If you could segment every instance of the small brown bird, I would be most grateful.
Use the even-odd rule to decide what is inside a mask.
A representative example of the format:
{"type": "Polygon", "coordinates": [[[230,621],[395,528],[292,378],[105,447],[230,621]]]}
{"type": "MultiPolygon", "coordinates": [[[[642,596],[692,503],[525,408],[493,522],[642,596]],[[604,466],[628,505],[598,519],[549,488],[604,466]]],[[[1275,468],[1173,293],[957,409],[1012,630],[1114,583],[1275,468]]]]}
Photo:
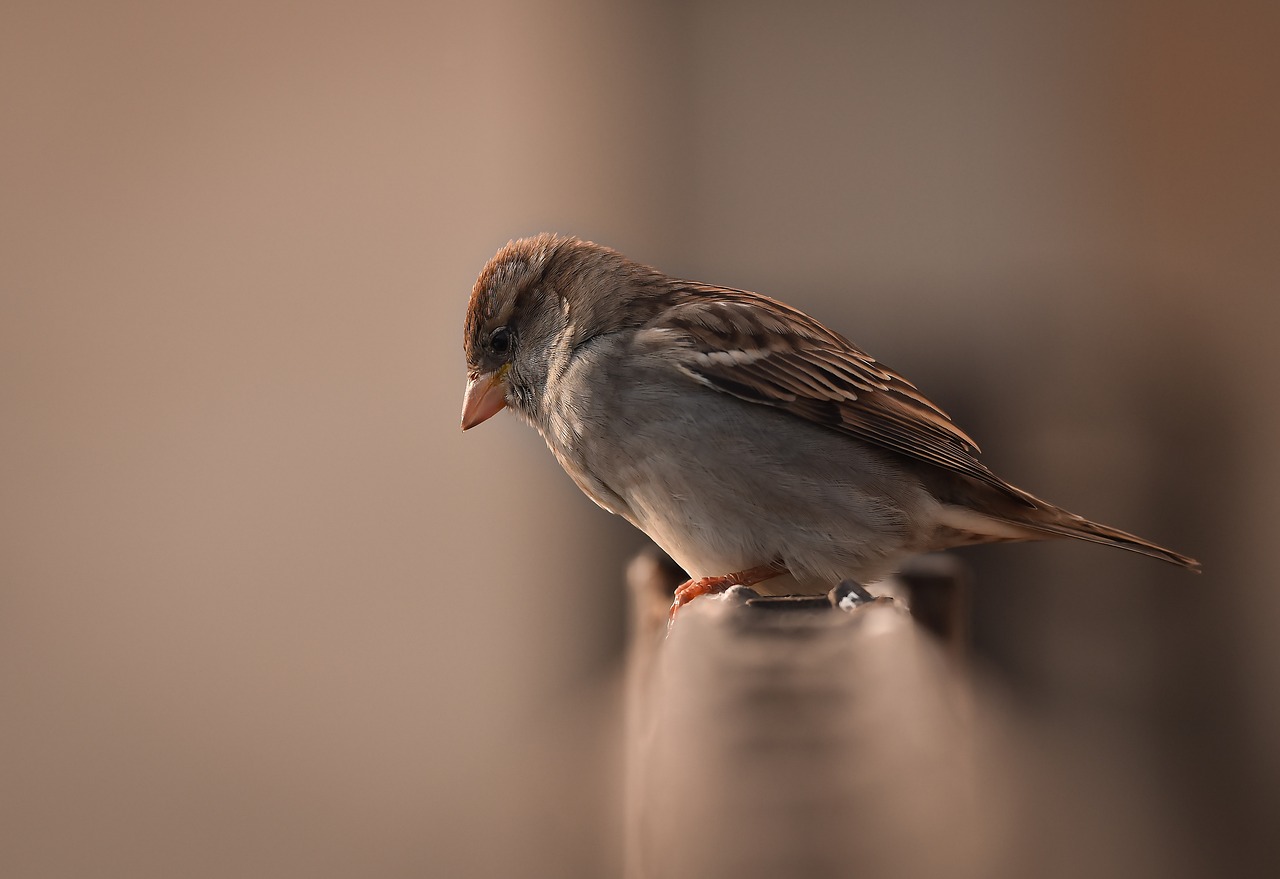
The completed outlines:
{"type": "Polygon", "coordinates": [[[1115,546],[1198,571],[1199,562],[1123,531],[1082,518],[1008,484],[977,459],[977,445],[914,385],[811,317],[761,294],[670,278],[607,247],[570,237],[545,234],[509,243],[484,267],[471,296],[463,334],[468,376],[461,426],[466,431],[509,406],[539,431],[565,470],[593,501],[644,531],[693,577],[677,591],[671,617],[692,598],[737,584],[756,585],[787,571],[800,577],[872,582],[891,572],[909,555],[972,544],[1068,537],[1115,546]]]}

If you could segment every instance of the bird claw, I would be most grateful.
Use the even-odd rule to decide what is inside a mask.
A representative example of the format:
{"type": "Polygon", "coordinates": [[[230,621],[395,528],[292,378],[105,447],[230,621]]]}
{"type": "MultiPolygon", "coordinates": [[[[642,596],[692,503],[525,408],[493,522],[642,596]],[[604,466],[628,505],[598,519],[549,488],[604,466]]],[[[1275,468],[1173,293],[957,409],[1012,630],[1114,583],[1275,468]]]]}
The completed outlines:
{"type": "Polygon", "coordinates": [[[669,634],[681,608],[701,595],[721,593],[734,586],[740,585],[749,587],[784,573],[785,569],[777,562],[721,576],[706,577],[695,580],[691,579],[676,589],[669,613],[667,628],[669,634]]]}
{"type": "Polygon", "coordinates": [[[670,609],[667,627],[669,633],[680,609],[695,598],[707,594],[713,594],[724,591],[735,584],[730,576],[710,577],[687,581],[675,590],[673,601],[670,609]]]}

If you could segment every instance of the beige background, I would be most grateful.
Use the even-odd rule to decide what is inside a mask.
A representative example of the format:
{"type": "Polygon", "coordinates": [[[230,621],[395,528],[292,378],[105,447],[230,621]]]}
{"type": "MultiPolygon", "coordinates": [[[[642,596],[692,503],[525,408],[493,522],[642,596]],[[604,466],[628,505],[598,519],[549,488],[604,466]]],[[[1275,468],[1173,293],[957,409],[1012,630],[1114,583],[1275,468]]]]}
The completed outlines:
{"type": "Polygon", "coordinates": [[[506,416],[461,435],[461,319],[475,273],[507,238],[547,229],[584,234],[677,274],[770,292],[812,311],[915,379],[980,439],[994,467],[1038,494],[1202,557],[1203,578],[1091,547],[1031,546],[978,551],[977,651],[1044,739],[1043,834],[1027,843],[1043,875],[1199,875],[1256,859],[1280,791],[1280,590],[1275,588],[1280,284],[1276,15],[1270,4],[927,4],[605,3],[493,0],[475,3],[7,3],[0,13],[0,866],[3,876],[601,876],[617,871],[616,741],[623,560],[641,541],[579,496],[533,433],[506,416]],[[1110,780],[1104,797],[1060,767],[1083,767],[1110,780]]]}

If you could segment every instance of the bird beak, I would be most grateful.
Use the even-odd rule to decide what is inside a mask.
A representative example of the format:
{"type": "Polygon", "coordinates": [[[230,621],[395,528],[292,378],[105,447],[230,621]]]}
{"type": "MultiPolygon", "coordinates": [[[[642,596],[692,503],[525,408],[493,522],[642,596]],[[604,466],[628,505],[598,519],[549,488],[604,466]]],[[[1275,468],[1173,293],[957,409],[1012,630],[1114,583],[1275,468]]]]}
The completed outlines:
{"type": "Polygon", "coordinates": [[[462,430],[467,430],[485,421],[506,407],[505,391],[506,393],[505,376],[508,366],[504,366],[495,372],[478,374],[469,378],[466,389],[461,420],[462,430]]]}

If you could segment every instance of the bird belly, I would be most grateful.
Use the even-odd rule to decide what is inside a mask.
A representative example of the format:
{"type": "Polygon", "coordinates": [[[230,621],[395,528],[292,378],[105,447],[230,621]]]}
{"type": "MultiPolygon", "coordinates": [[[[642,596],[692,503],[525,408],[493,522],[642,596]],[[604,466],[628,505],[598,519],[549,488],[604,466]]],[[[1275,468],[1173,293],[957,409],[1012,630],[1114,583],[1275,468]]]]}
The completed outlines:
{"type": "Polygon", "coordinates": [[[721,575],[779,561],[798,577],[817,577],[828,585],[846,577],[869,583],[894,570],[902,558],[916,551],[922,534],[932,534],[936,502],[915,477],[893,457],[845,435],[781,412],[673,378],[665,365],[633,371],[628,382],[610,374],[620,361],[593,351],[574,366],[601,370],[603,380],[587,393],[579,381],[576,393],[560,395],[541,431],[563,466],[589,497],[645,532],[694,578],[721,575]]]}
{"type": "Polygon", "coordinates": [[[894,570],[901,559],[914,552],[921,535],[931,531],[935,501],[911,475],[886,456],[835,432],[757,407],[744,419],[737,408],[749,405],[716,394],[705,405],[724,407],[720,417],[701,420],[701,432],[691,436],[685,421],[669,417],[632,425],[632,433],[618,442],[628,453],[611,462],[614,472],[606,479],[626,500],[630,519],[694,577],[718,576],[781,560],[797,578],[817,577],[828,588],[843,577],[869,583],[894,570]]]}

